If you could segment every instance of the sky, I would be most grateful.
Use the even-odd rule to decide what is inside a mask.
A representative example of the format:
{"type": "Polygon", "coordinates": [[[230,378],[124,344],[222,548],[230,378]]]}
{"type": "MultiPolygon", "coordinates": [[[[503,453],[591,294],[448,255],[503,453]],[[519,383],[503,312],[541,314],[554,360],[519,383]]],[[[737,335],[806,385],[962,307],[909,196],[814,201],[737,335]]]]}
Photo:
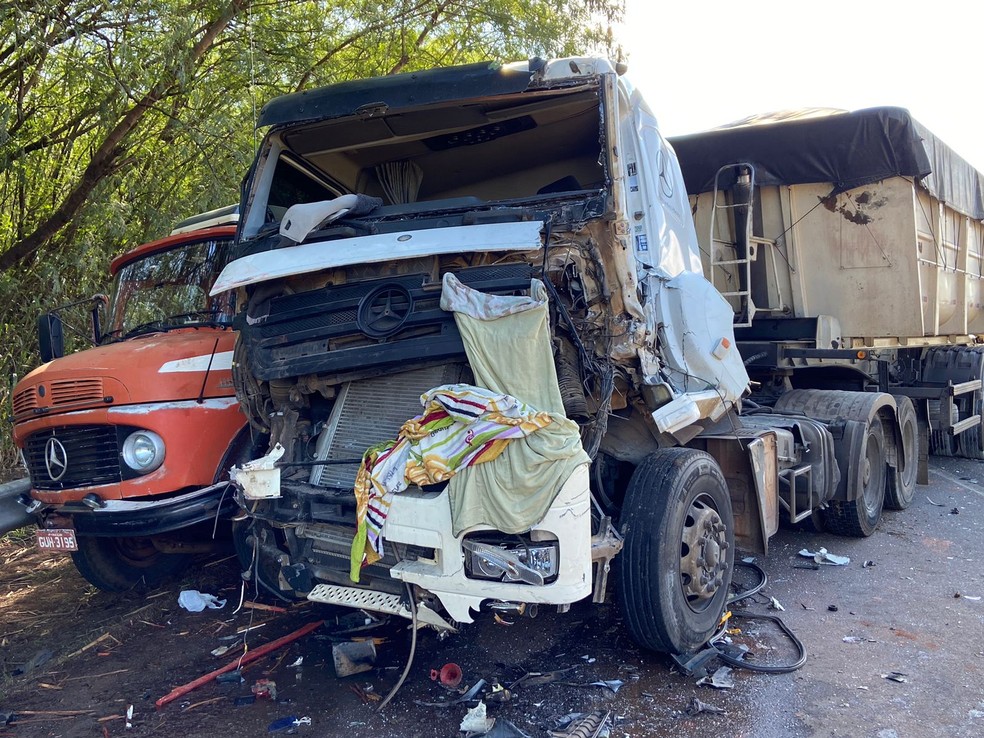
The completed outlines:
{"type": "Polygon", "coordinates": [[[807,107],[827,107],[851,110],[884,105],[908,108],[913,116],[981,172],[984,168],[984,5],[977,0],[937,0],[918,4],[907,0],[875,0],[808,2],[799,0],[626,0],[626,19],[617,36],[628,56],[629,75],[651,106],[665,137],[696,132],[756,114],[807,107]]]}

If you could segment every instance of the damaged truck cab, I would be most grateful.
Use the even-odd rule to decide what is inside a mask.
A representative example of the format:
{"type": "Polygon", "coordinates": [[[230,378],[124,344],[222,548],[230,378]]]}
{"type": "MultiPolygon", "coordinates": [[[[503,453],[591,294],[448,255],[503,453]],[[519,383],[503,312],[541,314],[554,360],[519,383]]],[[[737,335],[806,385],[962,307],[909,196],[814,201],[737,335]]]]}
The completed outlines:
{"type": "Polygon", "coordinates": [[[217,279],[212,294],[239,290],[234,374],[238,398],[255,428],[270,433],[271,453],[235,472],[249,521],[239,545],[245,561],[263,586],[282,595],[410,616],[438,628],[453,629],[483,608],[529,611],[542,604],[564,607],[589,595],[602,602],[615,556],[618,600],[631,636],[651,650],[693,651],[715,632],[728,597],[736,546],[764,551],[783,510],[822,505],[834,495],[840,475],[828,426],[798,414],[740,417],[748,377],[734,343],[732,308],[702,275],[698,243],[679,163],[646,104],[617,67],[605,60],[578,58],[458,67],[345,83],[275,99],[264,108],[258,125],[269,128],[245,185],[237,255],[217,279]],[[395,474],[378,473],[399,452],[407,455],[395,474]],[[479,408],[465,421],[460,410],[466,401],[479,408]]]}
{"type": "Polygon", "coordinates": [[[101,298],[93,308],[93,347],[63,356],[62,321],[57,310],[41,316],[39,327],[43,363],[20,381],[13,392],[14,438],[23,455],[31,480],[30,499],[23,500],[38,521],[37,543],[44,550],[71,552],[76,567],[89,582],[106,591],[124,591],[141,583],[152,585],[187,566],[191,555],[209,546],[217,516],[229,517],[238,508],[228,493],[228,467],[251,454],[251,435],[234,395],[230,368],[235,337],[231,325],[234,309],[229,295],[210,298],[207,290],[230,255],[234,233],[235,207],[185,220],[170,236],[138,247],[112,261],[113,293],[105,304],[106,324],[100,323],[101,298]]]}

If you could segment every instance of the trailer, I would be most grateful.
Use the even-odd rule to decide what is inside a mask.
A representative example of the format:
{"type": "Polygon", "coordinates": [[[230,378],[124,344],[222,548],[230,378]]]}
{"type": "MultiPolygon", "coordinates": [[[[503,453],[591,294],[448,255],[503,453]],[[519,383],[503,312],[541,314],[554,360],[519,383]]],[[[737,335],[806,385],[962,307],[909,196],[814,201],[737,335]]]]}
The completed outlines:
{"type": "Polygon", "coordinates": [[[450,632],[491,609],[530,613],[547,604],[564,611],[583,597],[604,601],[610,573],[629,634],[645,648],[681,654],[699,648],[717,630],[727,602],[737,546],[764,553],[781,519],[799,523],[823,508],[843,521],[843,531],[868,536],[869,506],[880,506],[898,459],[899,404],[888,392],[818,391],[837,417],[808,416],[809,390],[791,390],[772,408],[746,402],[750,380],[734,340],[733,307],[704,276],[686,189],[673,149],[660,134],[655,117],[619,66],[602,59],[574,58],[470,65],[345,83],[275,99],[264,107],[258,125],[268,128],[244,186],[236,256],[216,279],[213,294],[235,290],[239,307],[233,374],[238,398],[252,426],[270,436],[270,451],[233,471],[246,519],[238,546],[246,573],[279,596],[386,612],[450,632]]]}
{"type": "Polygon", "coordinates": [[[984,177],[902,109],[881,107],[852,112],[815,110],[755,117],[720,129],[674,138],[691,201],[705,270],[733,307],[737,342],[756,387],[752,398],[764,404],[807,411],[815,416],[832,415],[826,401],[805,395],[792,405],[783,397],[788,389],[878,391],[894,395],[901,419],[901,456],[894,463],[885,504],[898,510],[910,503],[916,480],[925,482],[927,453],[984,459],[981,382],[984,364],[984,177]]]}

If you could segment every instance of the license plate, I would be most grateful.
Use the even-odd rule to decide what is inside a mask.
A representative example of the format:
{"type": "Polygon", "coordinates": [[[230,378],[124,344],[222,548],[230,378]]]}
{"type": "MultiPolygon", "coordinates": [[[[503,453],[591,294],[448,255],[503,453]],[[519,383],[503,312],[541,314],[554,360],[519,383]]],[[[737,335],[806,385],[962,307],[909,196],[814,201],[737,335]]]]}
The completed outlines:
{"type": "Polygon", "coordinates": [[[39,529],[35,531],[37,545],[41,550],[60,551],[78,551],[78,546],[75,531],[72,529],[39,529]]]}

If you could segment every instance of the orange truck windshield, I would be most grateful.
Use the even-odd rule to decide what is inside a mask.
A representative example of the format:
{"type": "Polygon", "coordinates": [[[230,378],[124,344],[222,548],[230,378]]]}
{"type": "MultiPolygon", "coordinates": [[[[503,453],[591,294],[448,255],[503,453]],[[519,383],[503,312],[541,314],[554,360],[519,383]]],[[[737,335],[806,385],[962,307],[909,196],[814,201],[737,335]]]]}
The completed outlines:
{"type": "Polygon", "coordinates": [[[207,292],[229,257],[231,239],[224,238],[183,245],[164,251],[150,253],[120,268],[115,277],[109,314],[110,318],[109,335],[117,339],[139,334],[205,324],[230,324],[234,313],[230,293],[210,298],[207,292]]]}

